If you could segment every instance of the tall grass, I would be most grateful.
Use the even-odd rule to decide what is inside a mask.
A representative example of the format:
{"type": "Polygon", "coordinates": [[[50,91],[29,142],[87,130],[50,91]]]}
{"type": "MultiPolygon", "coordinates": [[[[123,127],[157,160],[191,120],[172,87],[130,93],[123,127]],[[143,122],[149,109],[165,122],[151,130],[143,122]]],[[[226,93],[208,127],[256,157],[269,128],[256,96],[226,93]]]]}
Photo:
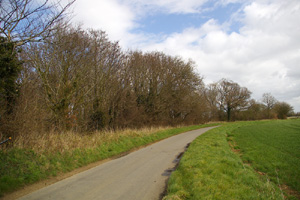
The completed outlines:
{"type": "Polygon", "coordinates": [[[109,143],[114,141],[118,141],[122,137],[138,137],[147,136],[160,131],[166,130],[172,127],[147,127],[140,129],[127,129],[112,131],[114,130],[107,130],[97,131],[90,133],[84,134],[76,132],[69,131],[65,132],[51,132],[46,134],[42,134],[37,132],[32,133],[28,135],[23,135],[16,138],[15,139],[12,144],[13,148],[22,149],[30,149],[37,153],[42,153],[49,152],[47,153],[59,152],[63,153],[77,149],[91,148],[95,148],[105,143],[109,143]]]}

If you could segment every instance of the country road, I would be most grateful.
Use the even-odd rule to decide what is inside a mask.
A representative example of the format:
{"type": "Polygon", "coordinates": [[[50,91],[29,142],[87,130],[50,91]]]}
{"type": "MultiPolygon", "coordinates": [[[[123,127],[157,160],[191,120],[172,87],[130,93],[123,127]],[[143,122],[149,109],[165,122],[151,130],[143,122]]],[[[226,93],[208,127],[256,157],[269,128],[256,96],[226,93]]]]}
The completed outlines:
{"type": "Polygon", "coordinates": [[[41,199],[53,199],[87,200],[91,199],[106,200],[156,200],[161,199],[161,196],[165,189],[170,173],[176,164],[177,156],[184,151],[187,144],[191,142],[197,137],[203,133],[213,128],[214,127],[210,127],[184,133],[177,135],[153,144],[120,158],[110,161],[56,183],[34,192],[21,198],[22,200],[41,199]]]}

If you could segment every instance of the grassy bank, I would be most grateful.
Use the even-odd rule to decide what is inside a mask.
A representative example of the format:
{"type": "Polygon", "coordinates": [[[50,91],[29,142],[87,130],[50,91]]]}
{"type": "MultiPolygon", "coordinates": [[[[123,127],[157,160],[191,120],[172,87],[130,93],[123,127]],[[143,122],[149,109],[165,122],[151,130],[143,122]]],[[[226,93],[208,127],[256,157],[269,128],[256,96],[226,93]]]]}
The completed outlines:
{"type": "Polygon", "coordinates": [[[63,173],[71,171],[79,167],[101,160],[112,157],[139,147],[180,133],[209,126],[213,126],[216,124],[209,124],[207,125],[201,125],[176,128],[161,128],[137,130],[127,130],[116,132],[97,132],[87,135],[81,135],[74,133],[55,133],[44,135],[33,134],[25,137],[17,138],[9,149],[0,149],[0,197],[6,193],[14,191],[23,186],[29,184],[63,173]]]}
{"type": "Polygon", "coordinates": [[[299,120],[291,121],[240,122],[226,124],[221,127],[212,130],[199,137],[192,143],[183,157],[176,171],[171,175],[168,186],[168,194],[163,200],[193,199],[197,200],[202,199],[260,199],[295,199],[295,197],[289,196],[286,191],[279,187],[284,183],[296,189],[300,179],[298,178],[299,170],[299,132],[299,120]],[[293,172],[295,178],[289,178],[288,171],[293,172]],[[276,172],[270,166],[276,165],[276,172]],[[288,166],[296,166],[290,169],[288,166]],[[272,146],[272,151],[268,150],[272,146]],[[292,183],[286,180],[290,179],[292,183]]]}

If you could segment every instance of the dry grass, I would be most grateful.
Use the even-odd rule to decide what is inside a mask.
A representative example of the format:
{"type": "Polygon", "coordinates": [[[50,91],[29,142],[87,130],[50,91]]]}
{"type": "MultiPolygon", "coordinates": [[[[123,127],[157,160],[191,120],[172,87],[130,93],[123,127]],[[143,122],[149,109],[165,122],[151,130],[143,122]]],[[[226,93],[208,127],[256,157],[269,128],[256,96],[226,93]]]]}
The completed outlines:
{"type": "Polygon", "coordinates": [[[150,128],[134,129],[127,129],[115,131],[110,130],[96,131],[92,133],[84,134],[70,131],[62,133],[51,131],[53,132],[47,133],[40,133],[36,132],[26,135],[18,136],[17,138],[13,138],[12,141],[13,148],[27,149],[31,149],[37,153],[41,153],[50,152],[48,153],[57,152],[63,152],[72,150],[80,148],[93,148],[98,146],[106,142],[116,141],[122,136],[138,136],[149,135],[156,132],[168,129],[171,127],[148,127],[150,128]]]}

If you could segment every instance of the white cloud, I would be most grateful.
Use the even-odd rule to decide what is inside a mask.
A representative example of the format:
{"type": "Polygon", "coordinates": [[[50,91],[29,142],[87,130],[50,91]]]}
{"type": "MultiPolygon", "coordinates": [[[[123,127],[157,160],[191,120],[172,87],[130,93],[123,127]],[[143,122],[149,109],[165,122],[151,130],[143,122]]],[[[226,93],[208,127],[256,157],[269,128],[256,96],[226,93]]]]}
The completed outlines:
{"type": "Polygon", "coordinates": [[[217,81],[222,78],[229,78],[249,88],[253,93],[253,98],[260,99],[263,92],[270,92],[281,101],[286,101],[293,104],[296,111],[300,111],[300,102],[298,101],[300,96],[300,70],[299,66],[300,56],[300,28],[298,19],[300,19],[300,2],[297,0],[288,1],[261,1],[253,2],[245,7],[238,16],[243,18],[239,20],[244,24],[238,33],[227,33],[222,24],[218,24],[215,20],[210,20],[199,28],[189,28],[179,33],[170,34],[163,42],[152,44],[141,47],[145,50],[160,50],[173,55],[180,55],[187,59],[191,58],[196,61],[200,73],[205,76],[207,82],[217,81]]]}
{"type": "Polygon", "coordinates": [[[77,23],[82,23],[85,28],[90,28],[103,30],[107,32],[109,36],[112,40],[120,40],[120,41],[124,40],[128,37],[130,30],[131,30],[138,25],[135,22],[135,13],[131,9],[131,8],[125,5],[121,4],[116,0],[77,0],[74,6],[74,10],[75,16],[73,20],[77,23]]]}
{"type": "MultiPolygon", "coordinates": [[[[300,104],[300,96],[296,96],[298,97],[293,97],[290,101],[289,99],[289,103],[293,106],[294,105],[298,105],[300,104]]],[[[294,106],[294,110],[295,112],[299,112],[299,107],[298,106],[296,107],[294,106]]]]}

